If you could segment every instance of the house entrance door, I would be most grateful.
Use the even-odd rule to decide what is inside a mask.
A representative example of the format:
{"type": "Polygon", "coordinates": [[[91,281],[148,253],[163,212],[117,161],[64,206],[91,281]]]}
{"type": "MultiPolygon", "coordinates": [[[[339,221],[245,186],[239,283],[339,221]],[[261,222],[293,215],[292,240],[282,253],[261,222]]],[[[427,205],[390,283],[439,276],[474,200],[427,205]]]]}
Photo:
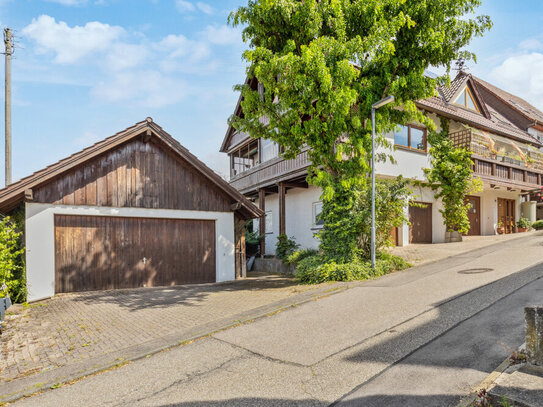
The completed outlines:
{"type": "Polygon", "coordinates": [[[481,234],[480,218],[480,197],[472,196],[465,196],[466,203],[470,203],[470,207],[468,210],[468,217],[470,224],[470,228],[467,234],[469,236],[477,236],[481,234]]]}
{"type": "Polygon", "coordinates": [[[503,226],[506,234],[513,233],[515,232],[516,219],[515,216],[515,200],[508,199],[498,198],[498,219],[499,225],[503,226]]]}

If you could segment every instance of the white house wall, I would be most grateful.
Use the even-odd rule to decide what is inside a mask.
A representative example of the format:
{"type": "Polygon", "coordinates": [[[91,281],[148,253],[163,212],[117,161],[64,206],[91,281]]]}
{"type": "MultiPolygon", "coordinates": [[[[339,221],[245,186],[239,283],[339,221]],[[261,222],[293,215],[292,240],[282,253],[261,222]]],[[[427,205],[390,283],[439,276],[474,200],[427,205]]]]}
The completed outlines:
{"type": "Polygon", "coordinates": [[[155,209],[77,206],[57,205],[33,203],[26,203],[26,220],[25,229],[28,301],[34,301],[53,296],[55,292],[55,247],[54,214],[69,215],[131,217],[154,218],[215,220],[216,230],[216,282],[235,280],[235,257],[234,214],[230,212],[219,212],[155,209]]]}
{"type": "Polygon", "coordinates": [[[301,188],[289,189],[286,195],[286,232],[288,236],[296,236],[296,241],[302,248],[318,248],[319,242],[314,236],[320,229],[313,224],[313,203],[320,201],[321,189],[310,185],[308,189],[301,188]]]}
{"type": "MultiPolygon", "coordinates": [[[[294,237],[297,243],[303,248],[318,248],[319,241],[313,235],[319,230],[313,226],[313,203],[320,201],[321,189],[310,185],[308,188],[298,188],[288,189],[285,198],[285,210],[286,216],[285,223],[287,237],[294,237]]],[[[271,234],[267,229],[265,247],[267,255],[274,255],[279,231],[279,205],[278,194],[271,194],[266,196],[265,207],[265,212],[272,211],[272,227],[271,234]]],[[[258,206],[258,199],[256,203],[258,206]]]]}
{"type": "MultiPolygon", "coordinates": [[[[313,235],[318,231],[313,224],[313,203],[320,200],[321,190],[313,185],[306,189],[297,188],[288,190],[285,198],[286,232],[289,237],[295,237],[297,243],[304,248],[318,248],[319,241],[313,235]]],[[[378,152],[394,156],[394,164],[388,159],[384,162],[378,162],[376,166],[378,177],[394,178],[400,175],[407,179],[425,181],[424,169],[431,167],[431,157],[429,153],[408,150],[400,148],[389,148],[379,147],[378,152]]],[[[481,235],[495,235],[498,220],[497,207],[497,198],[515,199],[516,203],[516,220],[520,218],[520,198],[518,193],[501,190],[495,190],[486,185],[484,191],[475,195],[481,197],[481,235]]],[[[414,187],[412,200],[432,204],[432,243],[444,243],[446,229],[441,212],[443,205],[441,201],[434,198],[435,192],[426,187],[414,187]]],[[[279,231],[279,215],[278,194],[266,195],[266,211],[272,211],[273,225],[271,233],[266,233],[266,254],[274,255],[279,231]]],[[[407,224],[399,229],[399,245],[409,245],[409,228],[407,224]]],[[[460,123],[450,120],[449,125],[449,133],[464,130],[465,126],[460,123]]],[[[437,131],[441,131],[439,118],[431,113],[430,117],[435,121],[437,131]]],[[[386,134],[390,146],[394,146],[394,138],[392,134],[386,134]]],[[[538,218],[543,218],[543,205],[538,210],[538,218]]],[[[406,207],[406,217],[410,210],[406,207]]]]}
{"type": "Polygon", "coordinates": [[[486,185],[481,193],[472,194],[481,198],[481,235],[492,235],[496,234],[498,218],[498,206],[497,202],[498,198],[515,200],[515,217],[517,221],[520,217],[521,210],[520,207],[521,200],[518,192],[513,192],[502,189],[493,189],[486,185]]]}

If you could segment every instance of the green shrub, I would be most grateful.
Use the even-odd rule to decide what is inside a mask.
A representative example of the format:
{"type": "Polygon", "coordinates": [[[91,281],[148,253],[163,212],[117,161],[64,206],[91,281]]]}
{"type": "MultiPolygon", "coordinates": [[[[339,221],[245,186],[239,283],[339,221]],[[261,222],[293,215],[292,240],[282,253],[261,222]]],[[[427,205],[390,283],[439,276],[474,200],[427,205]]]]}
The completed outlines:
{"type": "Polygon", "coordinates": [[[295,275],[301,283],[310,284],[317,284],[329,281],[346,281],[365,280],[381,276],[394,271],[405,269],[412,266],[401,258],[385,253],[380,253],[377,259],[375,270],[372,270],[370,262],[358,259],[354,261],[347,263],[338,264],[334,262],[326,262],[322,256],[318,254],[309,255],[298,262],[295,275]]]}
{"type": "Polygon", "coordinates": [[[531,224],[531,223],[528,218],[522,217],[517,221],[517,227],[522,228],[526,228],[526,229],[530,228],[531,224]]]}
{"type": "Polygon", "coordinates": [[[533,228],[537,230],[543,229],[543,220],[537,220],[531,225],[532,227],[533,228]]]}
{"type": "Polygon", "coordinates": [[[24,261],[23,224],[22,219],[17,223],[17,213],[14,217],[4,217],[0,222],[0,285],[5,283],[8,288],[9,295],[13,302],[24,302],[26,299],[26,290],[25,267],[24,261]]]}
{"type": "MultiPolygon", "coordinates": [[[[353,261],[358,257],[369,259],[371,255],[371,188],[366,185],[347,186],[340,184],[335,186],[333,200],[323,200],[323,209],[320,217],[324,222],[324,226],[317,236],[322,241],[319,248],[330,262],[347,263],[353,261]]],[[[391,230],[404,224],[408,219],[405,214],[405,206],[411,192],[408,182],[400,176],[393,180],[383,179],[377,179],[375,193],[376,250],[380,251],[383,247],[392,246],[391,230]]]]}
{"type": "Polygon", "coordinates": [[[285,235],[278,235],[277,240],[275,256],[280,259],[284,262],[287,262],[287,258],[291,255],[298,249],[299,245],[295,242],[294,238],[289,238],[285,235]]]}
{"type": "Polygon", "coordinates": [[[287,257],[286,262],[288,264],[296,264],[298,263],[305,258],[311,256],[317,255],[318,251],[314,249],[304,249],[300,250],[297,250],[287,257]]]}

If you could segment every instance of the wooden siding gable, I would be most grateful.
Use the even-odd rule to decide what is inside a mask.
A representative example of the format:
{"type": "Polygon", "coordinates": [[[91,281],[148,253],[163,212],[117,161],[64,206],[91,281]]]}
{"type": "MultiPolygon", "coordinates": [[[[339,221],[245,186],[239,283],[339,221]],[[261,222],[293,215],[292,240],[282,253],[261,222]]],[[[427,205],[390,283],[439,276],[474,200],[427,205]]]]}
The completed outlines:
{"type": "Polygon", "coordinates": [[[197,210],[227,212],[231,210],[232,199],[212,184],[185,161],[170,152],[154,137],[146,142],[136,138],[103,154],[80,166],[64,173],[33,191],[34,202],[70,205],[153,208],[188,210],[197,210]]]}
{"type": "MultiPolygon", "coordinates": [[[[235,210],[242,218],[252,218],[262,216],[261,211],[234,188],[192,154],[151,119],[143,121],[14,183],[0,191],[0,211],[7,212],[20,204],[31,191],[35,202],[56,202],[61,201],[67,204],[78,202],[97,202],[96,205],[150,207],[181,207],[216,208],[219,201],[223,200],[229,204],[228,211],[235,210]],[[167,183],[167,187],[162,189],[165,176],[172,176],[172,168],[177,168],[171,162],[175,162],[183,168],[182,174],[167,183]],[[141,145],[160,147],[164,157],[170,157],[163,161],[159,160],[158,150],[142,151],[141,145]],[[186,191],[192,201],[187,197],[176,199],[177,189],[186,191]],[[160,166],[169,166],[165,172],[159,172],[160,166]],[[108,186],[124,184],[122,188],[108,188],[108,186]],[[136,169],[140,170],[146,177],[140,178],[136,169]],[[157,167],[155,176],[148,179],[157,167]],[[172,184],[181,181],[182,187],[172,184]],[[130,148],[134,149],[135,154],[131,154],[130,148]],[[46,185],[57,184],[50,188],[46,185]]],[[[219,207],[226,208],[224,201],[219,207]]]]}

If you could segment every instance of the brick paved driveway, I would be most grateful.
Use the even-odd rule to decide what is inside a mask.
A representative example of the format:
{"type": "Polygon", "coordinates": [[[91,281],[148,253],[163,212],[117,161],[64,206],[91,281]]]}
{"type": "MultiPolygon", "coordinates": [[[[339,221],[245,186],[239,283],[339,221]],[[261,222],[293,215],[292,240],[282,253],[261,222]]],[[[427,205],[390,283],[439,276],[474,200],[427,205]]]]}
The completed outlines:
{"type": "Polygon", "coordinates": [[[296,285],[293,279],[287,277],[257,275],[247,279],[228,283],[161,288],[93,292],[63,295],[25,307],[19,306],[10,309],[5,329],[1,336],[0,383],[102,355],[109,354],[131,346],[145,343],[159,338],[178,333],[180,337],[190,329],[276,302],[318,287],[296,285]]]}

